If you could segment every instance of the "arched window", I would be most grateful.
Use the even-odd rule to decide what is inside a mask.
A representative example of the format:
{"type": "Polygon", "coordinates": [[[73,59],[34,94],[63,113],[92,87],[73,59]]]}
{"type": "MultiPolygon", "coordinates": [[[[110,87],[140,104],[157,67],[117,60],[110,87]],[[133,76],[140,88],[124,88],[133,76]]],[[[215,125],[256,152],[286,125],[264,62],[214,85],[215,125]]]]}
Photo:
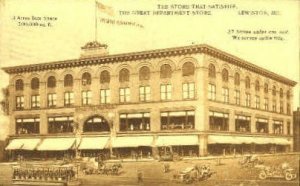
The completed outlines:
{"type": "Polygon", "coordinates": [[[276,86],[274,84],[272,91],[272,95],[275,96],[276,96],[276,86]]]}
{"type": "Polygon", "coordinates": [[[166,64],[165,64],[161,66],[160,71],[160,78],[171,78],[172,74],[172,69],[170,65],[166,64]]]}
{"type": "Polygon", "coordinates": [[[264,85],[264,93],[268,93],[268,84],[266,82],[264,85]]]}
{"type": "Polygon", "coordinates": [[[129,70],[125,68],[124,67],[121,71],[120,69],[119,76],[119,82],[128,82],[129,80],[129,70]]]}
{"type": "Polygon", "coordinates": [[[240,74],[239,73],[235,73],[234,82],[235,85],[238,86],[240,85],[240,74]]]}
{"type": "Polygon", "coordinates": [[[32,79],[31,82],[31,89],[35,89],[33,90],[38,89],[39,89],[39,79],[36,77],[32,79]]]}
{"type": "Polygon", "coordinates": [[[215,78],[216,76],[216,70],[214,65],[213,64],[209,64],[208,71],[208,76],[211,78],[215,78]]]}
{"type": "Polygon", "coordinates": [[[245,86],[248,90],[250,87],[250,78],[247,76],[245,79],[245,86]]]}
{"type": "Polygon", "coordinates": [[[101,84],[105,83],[109,83],[110,81],[110,73],[106,70],[105,70],[101,72],[100,77],[100,82],[101,84]]]}
{"type": "Polygon", "coordinates": [[[87,121],[85,121],[83,128],[83,132],[99,132],[110,131],[110,128],[108,122],[105,120],[106,119],[100,116],[90,117],[87,121]]]}
{"type": "Polygon", "coordinates": [[[82,85],[91,85],[91,74],[87,72],[85,72],[84,74],[83,72],[82,79],[82,85]]]}
{"type": "Polygon", "coordinates": [[[258,80],[256,80],[255,83],[255,90],[258,91],[260,90],[260,84],[258,80]]]}
{"type": "Polygon", "coordinates": [[[66,76],[65,74],[64,81],[64,87],[72,87],[73,85],[73,76],[71,74],[67,74],[66,76]]]}
{"type": "Polygon", "coordinates": [[[222,72],[222,78],[223,82],[228,82],[228,70],[227,69],[223,69],[222,72]]]}
{"type": "Polygon", "coordinates": [[[15,88],[17,91],[25,89],[24,88],[24,84],[22,79],[18,79],[17,81],[16,79],[15,88]]]}
{"type": "Polygon", "coordinates": [[[150,78],[150,71],[149,67],[145,66],[144,66],[140,68],[139,73],[139,78],[140,82],[142,80],[149,80],[150,78]]]}
{"type": "Polygon", "coordinates": [[[286,97],[289,101],[290,97],[290,91],[288,90],[286,94],[286,97]]]}
{"type": "Polygon", "coordinates": [[[280,98],[283,98],[283,90],[284,89],[280,88],[280,98]]]}
{"type": "Polygon", "coordinates": [[[194,75],[195,68],[193,63],[191,62],[187,62],[183,64],[182,69],[182,76],[189,76],[194,75]]]}
{"type": "Polygon", "coordinates": [[[54,76],[50,76],[47,81],[47,86],[48,88],[52,88],[56,87],[56,78],[54,76]]]}

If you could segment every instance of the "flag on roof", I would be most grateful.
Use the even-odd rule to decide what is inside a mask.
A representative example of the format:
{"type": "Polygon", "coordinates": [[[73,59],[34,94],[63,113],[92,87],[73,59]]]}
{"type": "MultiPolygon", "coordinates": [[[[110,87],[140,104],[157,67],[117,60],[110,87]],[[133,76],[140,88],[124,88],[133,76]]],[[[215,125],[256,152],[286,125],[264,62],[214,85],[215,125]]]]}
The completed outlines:
{"type": "Polygon", "coordinates": [[[114,11],[112,7],[108,6],[105,5],[101,3],[96,1],[96,6],[98,9],[98,10],[111,16],[114,16],[114,11]]]}

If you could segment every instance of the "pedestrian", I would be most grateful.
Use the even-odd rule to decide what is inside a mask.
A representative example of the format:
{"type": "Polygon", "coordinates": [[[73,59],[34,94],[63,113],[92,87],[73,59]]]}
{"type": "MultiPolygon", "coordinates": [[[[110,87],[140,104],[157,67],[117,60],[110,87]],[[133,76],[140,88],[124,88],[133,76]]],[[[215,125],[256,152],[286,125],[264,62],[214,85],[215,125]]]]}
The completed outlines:
{"type": "Polygon", "coordinates": [[[137,170],[137,181],[138,183],[142,183],[143,181],[143,174],[141,170],[137,170]]]}

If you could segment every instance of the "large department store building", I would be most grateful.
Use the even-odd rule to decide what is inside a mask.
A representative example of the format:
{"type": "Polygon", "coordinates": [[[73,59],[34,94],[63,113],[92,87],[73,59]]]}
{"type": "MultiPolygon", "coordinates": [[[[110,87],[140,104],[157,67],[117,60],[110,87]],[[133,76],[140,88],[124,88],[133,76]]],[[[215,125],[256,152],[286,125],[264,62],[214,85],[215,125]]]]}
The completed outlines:
{"type": "Polygon", "coordinates": [[[6,150],[13,159],[19,154],[28,157],[60,157],[65,155],[78,156],[95,156],[101,153],[121,158],[132,157],[136,155],[143,157],[157,157],[166,146],[181,156],[203,156],[219,154],[284,152],[293,150],[293,143],[292,92],[296,82],[257,66],[232,55],[207,45],[195,45],[113,55],[108,55],[107,46],[95,42],[91,42],[82,47],[83,53],[79,59],[2,68],[9,76],[9,100],[10,134],[6,150]]]}

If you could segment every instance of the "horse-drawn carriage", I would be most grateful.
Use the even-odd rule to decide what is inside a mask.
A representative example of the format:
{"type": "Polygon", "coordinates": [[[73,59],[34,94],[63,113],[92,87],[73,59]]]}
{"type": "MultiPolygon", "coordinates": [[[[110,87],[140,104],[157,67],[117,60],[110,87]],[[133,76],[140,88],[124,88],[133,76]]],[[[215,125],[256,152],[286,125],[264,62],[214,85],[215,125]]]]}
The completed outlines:
{"type": "Polygon", "coordinates": [[[98,170],[98,174],[114,175],[119,175],[119,171],[121,167],[122,169],[122,165],[119,163],[115,163],[113,164],[103,164],[98,170]]]}
{"type": "Polygon", "coordinates": [[[83,168],[83,173],[87,175],[91,174],[95,174],[112,175],[119,175],[120,171],[120,170],[122,167],[121,163],[112,163],[102,162],[98,162],[98,165],[96,166],[92,164],[88,166],[84,169],[83,168]]]}

